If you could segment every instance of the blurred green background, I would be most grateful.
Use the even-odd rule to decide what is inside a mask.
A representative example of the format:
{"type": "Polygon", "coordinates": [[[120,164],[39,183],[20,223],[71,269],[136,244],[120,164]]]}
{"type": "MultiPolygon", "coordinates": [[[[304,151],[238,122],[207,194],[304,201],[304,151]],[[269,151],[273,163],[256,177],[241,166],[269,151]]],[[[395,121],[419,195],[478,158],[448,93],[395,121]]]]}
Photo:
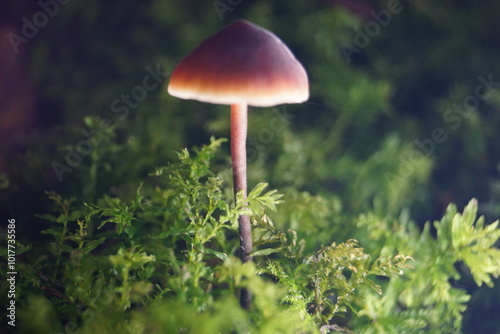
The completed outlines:
{"type": "MultiPolygon", "coordinates": [[[[480,212],[491,222],[500,215],[500,2],[491,0],[338,1],[176,1],[154,0],[115,3],[110,1],[1,1],[0,5],[0,118],[1,216],[18,220],[18,238],[35,244],[42,226],[35,214],[47,212],[48,200],[44,192],[51,189],[80,201],[92,201],[106,193],[126,197],[155,167],[167,164],[181,148],[208,143],[210,136],[229,137],[229,107],[175,99],[166,93],[167,78],[179,60],[205,38],[236,19],[247,19],[273,32],[285,42],[303,64],[309,74],[311,97],[305,104],[251,109],[249,123],[249,186],[261,181],[269,182],[273,188],[335,194],[344,213],[354,215],[370,210],[395,217],[406,211],[417,223],[440,218],[450,201],[462,207],[473,197],[478,198],[480,212]],[[85,146],[85,116],[96,115],[118,131],[112,151],[104,145],[85,146]],[[154,72],[158,85],[144,90],[144,78],[154,72]],[[91,157],[102,162],[96,170],[88,162],[91,157]]],[[[463,327],[470,333],[497,333],[500,287],[479,289],[471,282],[460,282],[474,295],[463,327]]],[[[343,240],[355,232],[340,228],[337,236],[319,236],[320,241],[343,240]]],[[[221,168],[229,166],[229,145],[224,146],[228,154],[221,158],[221,168]]]]}

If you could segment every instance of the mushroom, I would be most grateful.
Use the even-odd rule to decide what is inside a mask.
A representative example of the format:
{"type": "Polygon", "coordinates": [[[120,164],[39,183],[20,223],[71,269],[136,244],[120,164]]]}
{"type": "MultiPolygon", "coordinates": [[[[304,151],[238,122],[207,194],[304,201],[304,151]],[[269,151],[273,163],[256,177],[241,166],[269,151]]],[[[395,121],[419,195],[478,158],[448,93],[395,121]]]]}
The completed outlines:
{"type": "MultiPolygon", "coordinates": [[[[288,48],[277,36],[266,30],[247,21],[238,20],[207,39],[180,61],[171,76],[167,91],[173,96],[184,99],[193,99],[209,103],[231,105],[231,145],[234,197],[242,190],[246,199],[247,194],[246,163],[247,106],[269,107],[279,104],[305,102],[309,96],[307,73],[288,48]]],[[[252,241],[250,218],[242,214],[239,218],[240,250],[240,258],[243,263],[251,261],[252,241]]],[[[242,291],[241,302],[244,307],[249,308],[251,297],[248,292],[242,291]]]]}

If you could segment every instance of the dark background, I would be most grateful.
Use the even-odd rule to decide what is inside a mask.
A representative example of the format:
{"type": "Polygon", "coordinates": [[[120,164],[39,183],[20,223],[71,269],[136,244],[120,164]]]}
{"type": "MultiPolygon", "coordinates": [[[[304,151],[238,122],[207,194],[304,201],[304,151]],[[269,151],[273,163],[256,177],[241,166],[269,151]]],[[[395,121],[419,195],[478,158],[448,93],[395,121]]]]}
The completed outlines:
{"type": "MultiPolygon", "coordinates": [[[[376,206],[377,198],[390,198],[390,190],[384,185],[387,177],[399,177],[407,167],[414,175],[403,198],[383,201],[385,210],[409,209],[414,220],[420,223],[440,218],[450,201],[462,207],[473,197],[478,198],[480,211],[489,223],[500,215],[500,65],[500,5],[499,1],[431,0],[400,1],[398,9],[382,24],[375,19],[395,1],[313,1],[303,2],[255,1],[233,1],[234,6],[225,1],[166,1],[154,0],[115,3],[110,1],[68,1],[64,3],[45,1],[46,10],[37,1],[1,1],[0,8],[0,126],[1,217],[14,217],[20,224],[18,235],[27,242],[36,242],[40,228],[36,214],[46,212],[48,202],[44,191],[54,190],[82,201],[91,201],[106,193],[117,193],[136,183],[155,167],[170,160],[180,148],[207,143],[210,135],[227,136],[227,107],[174,99],[166,94],[167,77],[177,62],[203,39],[238,18],[248,19],[274,32],[283,39],[308,71],[312,98],[303,105],[286,107],[290,115],[290,127],[299,134],[305,146],[317,149],[317,160],[313,149],[301,169],[283,171],[271,145],[252,161],[258,174],[276,187],[292,186],[315,193],[334,192],[344,199],[347,210],[355,214],[376,206]],[[118,130],[116,141],[131,144],[122,152],[102,152],[109,160],[109,168],[100,170],[98,181],[89,186],[83,175],[84,163],[65,173],[61,182],[54,171],[54,161],[67,165],[68,147],[83,140],[84,119],[88,114],[108,118],[118,130]],[[141,83],[149,67],[164,71],[164,80],[122,118],[112,109],[112,103],[141,83]],[[398,150],[386,163],[389,167],[362,177],[358,174],[391,137],[398,150]],[[481,78],[492,78],[494,88],[471,111],[463,108],[475,95],[481,78]],[[441,129],[441,142],[431,140],[435,129],[441,129]],[[345,58],[345,49],[355,50],[345,58]],[[23,41],[14,46],[13,37],[23,41]],[[409,160],[410,156],[425,157],[421,159],[409,160]],[[367,35],[370,24],[375,28],[367,35]]],[[[466,314],[464,328],[471,333],[496,333],[498,326],[490,322],[498,316],[498,281],[495,290],[466,286],[473,294],[470,311],[466,314]]],[[[256,109],[249,122],[256,124],[266,115],[256,109]]],[[[250,129],[250,135],[258,139],[258,129],[250,129]]]]}

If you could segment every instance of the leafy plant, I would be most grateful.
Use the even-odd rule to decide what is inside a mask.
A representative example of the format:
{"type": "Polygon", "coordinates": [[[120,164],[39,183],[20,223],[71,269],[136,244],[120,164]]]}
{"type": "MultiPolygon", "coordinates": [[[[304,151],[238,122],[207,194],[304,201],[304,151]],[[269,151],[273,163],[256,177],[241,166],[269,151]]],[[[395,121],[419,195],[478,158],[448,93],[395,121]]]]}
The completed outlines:
{"type": "MultiPolygon", "coordinates": [[[[22,321],[23,330],[35,333],[45,331],[49,322],[52,332],[79,330],[83,333],[113,333],[183,332],[200,333],[223,332],[287,333],[348,331],[348,327],[360,333],[409,332],[425,329],[436,333],[444,329],[452,331],[460,328],[460,318],[469,297],[466,291],[453,285],[462,276],[456,265],[461,262],[467,266],[478,284],[492,284],[491,276],[499,276],[500,251],[492,246],[500,236],[496,223],[485,226],[482,217],[476,221],[477,202],[472,201],[460,215],[452,205],[440,222],[435,222],[436,238],[430,234],[430,223],[421,233],[410,221],[380,221],[373,212],[361,215],[357,222],[358,228],[366,230],[369,253],[352,239],[311,250],[299,233],[290,228],[276,228],[269,215],[287,202],[276,190],[265,191],[267,184],[257,184],[248,194],[248,207],[242,195],[233,201],[222,179],[212,171],[211,164],[225,139],[211,139],[211,143],[191,152],[184,150],[178,153],[178,162],[157,169],[150,177],[158,181],[151,186],[140,185],[133,199],[127,200],[105,195],[93,203],[79,204],[54,193],[47,193],[55,206],[55,213],[39,215],[52,225],[42,232],[53,240],[42,256],[27,251],[28,260],[20,262],[20,270],[28,283],[22,295],[22,306],[19,310],[20,318],[27,320],[35,307],[44,309],[33,321],[22,321]],[[237,216],[242,213],[250,215],[254,226],[255,262],[242,264],[237,258],[237,216]],[[243,311],[238,304],[237,291],[242,288],[248,288],[255,295],[255,304],[250,312],[243,311]],[[39,261],[29,261],[36,256],[39,261]]],[[[275,216],[285,220],[298,219],[291,210],[275,216]]],[[[302,211],[314,211],[316,206],[302,207],[302,211]]]]}
{"type": "Polygon", "coordinates": [[[367,298],[365,308],[359,312],[360,320],[368,318],[362,327],[365,333],[415,332],[422,330],[431,333],[460,332],[462,324],[461,320],[470,296],[460,285],[460,279],[471,274],[477,285],[487,284],[492,287],[493,279],[500,276],[500,250],[494,247],[500,236],[498,221],[485,226],[483,217],[477,218],[477,200],[472,199],[462,213],[458,213],[455,205],[450,205],[442,219],[431,224],[426,223],[422,232],[418,231],[412,223],[406,220],[394,221],[383,221],[372,215],[363,215],[359,218],[358,227],[368,230],[370,240],[377,240],[377,244],[385,244],[379,251],[383,254],[389,254],[393,252],[402,252],[414,257],[413,270],[406,271],[402,279],[389,281],[385,288],[386,293],[382,297],[371,294],[367,298]],[[432,226],[436,232],[436,237],[432,235],[432,226]]]}

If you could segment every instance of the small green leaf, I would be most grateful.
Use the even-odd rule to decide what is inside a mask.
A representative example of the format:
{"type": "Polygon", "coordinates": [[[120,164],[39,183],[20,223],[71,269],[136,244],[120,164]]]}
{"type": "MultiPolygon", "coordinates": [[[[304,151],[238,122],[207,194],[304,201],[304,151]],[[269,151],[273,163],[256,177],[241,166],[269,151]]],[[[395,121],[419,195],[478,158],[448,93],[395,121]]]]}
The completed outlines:
{"type": "Polygon", "coordinates": [[[259,183],[254,187],[248,195],[248,198],[255,198],[259,196],[260,196],[263,191],[268,185],[268,183],[259,183]]]}
{"type": "Polygon", "coordinates": [[[106,239],[104,238],[98,238],[100,239],[93,240],[85,243],[83,249],[85,253],[90,253],[100,245],[104,243],[106,239]]]}
{"type": "Polygon", "coordinates": [[[252,253],[251,252],[251,256],[257,257],[258,256],[266,256],[275,253],[281,252],[284,249],[281,247],[277,248],[270,248],[258,250],[252,253]]]}
{"type": "Polygon", "coordinates": [[[228,259],[228,255],[226,253],[219,251],[213,250],[215,249],[205,248],[205,252],[208,254],[210,254],[214,255],[221,260],[224,261],[228,259]]]}

